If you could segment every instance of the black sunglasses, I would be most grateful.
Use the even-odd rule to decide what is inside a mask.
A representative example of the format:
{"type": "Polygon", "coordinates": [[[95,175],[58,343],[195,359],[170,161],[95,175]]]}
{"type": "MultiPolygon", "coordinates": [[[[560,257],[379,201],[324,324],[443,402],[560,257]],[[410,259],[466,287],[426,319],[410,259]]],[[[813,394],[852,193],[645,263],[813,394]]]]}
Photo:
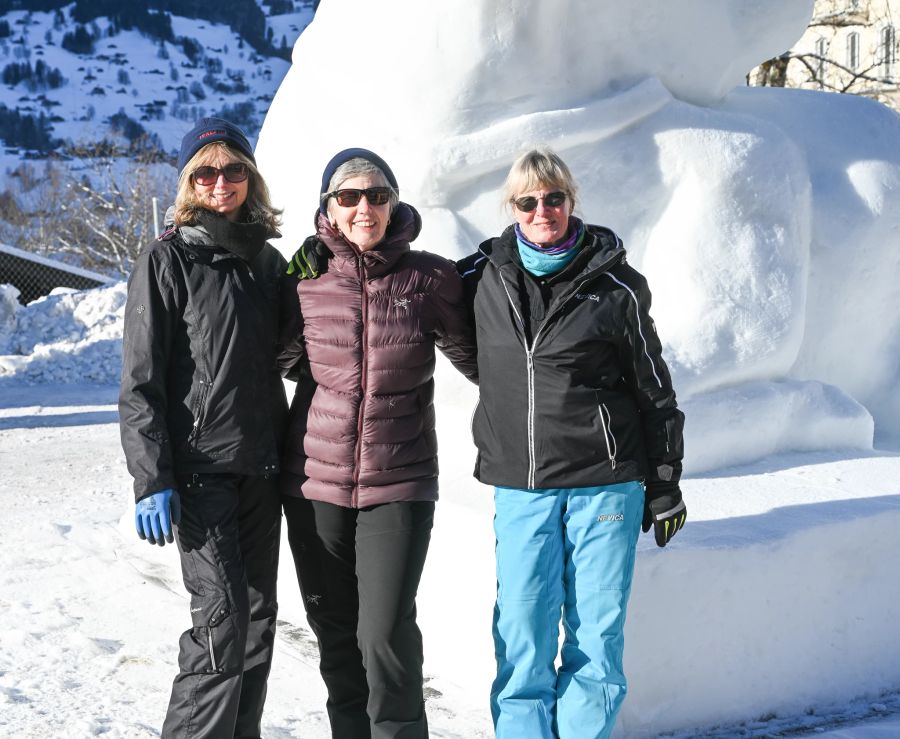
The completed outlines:
{"type": "Polygon", "coordinates": [[[545,207],[558,207],[564,204],[568,196],[565,192],[555,191],[541,197],[526,196],[515,199],[512,201],[517,209],[523,212],[530,212],[536,209],[539,200],[543,200],[545,207]]]}
{"type": "Polygon", "coordinates": [[[370,206],[378,206],[388,204],[392,192],[391,188],[382,186],[363,189],[354,189],[350,188],[337,190],[326,194],[325,198],[334,197],[340,207],[352,207],[357,205],[364,194],[370,206]]]}
{"type": "Polygon", "coordinates": [[[232,183],[237,183],[245,181],[249,175],[249,169],[247,165],[243,163],[230,163],[221,169],[210,166],[202,166],[196,169],[192,174],[193,181],[198,184],[204,186],[214,185],[220,176],[224,176],[225,180],[232,183]]]}

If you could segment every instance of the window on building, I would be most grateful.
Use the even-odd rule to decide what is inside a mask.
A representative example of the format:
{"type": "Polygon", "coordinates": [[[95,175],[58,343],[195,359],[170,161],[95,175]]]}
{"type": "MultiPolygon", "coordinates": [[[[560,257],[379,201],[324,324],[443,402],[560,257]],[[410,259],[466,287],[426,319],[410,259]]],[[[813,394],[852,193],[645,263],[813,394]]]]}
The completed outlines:
{"type": "Polygon", "coordinates": [[[856,32],[851,32],[847,38],[847,67],[851,70],[856,70],[859,66],[859,34],[856,32]]]}
{"type": "Polygon", "coordinates": [[[827,58],[828,50],[828,43],[825,38],[819,37],[815,43],[815,78],[820,88],[824,85],[826,70],[826,66],[825,62],[827,58]]]}
{"type": "Polygon", "coordinates": [[[889,79],[893,78],[896,59],[895,28],[891,25],[887,25],[881,29],[879,49],[879,59],[881,66],[882,78],[889,79]]]}

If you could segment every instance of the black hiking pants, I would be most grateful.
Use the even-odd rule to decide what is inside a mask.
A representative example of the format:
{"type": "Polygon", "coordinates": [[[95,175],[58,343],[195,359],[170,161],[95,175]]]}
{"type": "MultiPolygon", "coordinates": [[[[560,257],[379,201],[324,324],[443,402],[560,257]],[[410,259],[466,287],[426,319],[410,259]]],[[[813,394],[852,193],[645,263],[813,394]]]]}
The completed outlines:
{"type": "Polygon", "coordinates": [[[179,485],[182,514],[177,534],[184,584],[190,594],[192,628],[182,634],[179,645],[179,673],[174,681],[162,735],[163,739],[223,739],[260,737],[260,727],[274,643],[277,608],[276,587],[281,515],[276,478],[227,474],[194,475],[179,485]]]}
{"type": "Polygon", "coordinates": [[[435,504],[431,502],[395,502],[357,510],[298,498],[283,498],[289,540],[310,625],[317,638],[320,652],[320,670],[328,691],[327,709],[334,739],[426,739],[428,732],[423,695],[423,650],[421,633],[416,622],[416,595],[430,540],[435,504]]]}

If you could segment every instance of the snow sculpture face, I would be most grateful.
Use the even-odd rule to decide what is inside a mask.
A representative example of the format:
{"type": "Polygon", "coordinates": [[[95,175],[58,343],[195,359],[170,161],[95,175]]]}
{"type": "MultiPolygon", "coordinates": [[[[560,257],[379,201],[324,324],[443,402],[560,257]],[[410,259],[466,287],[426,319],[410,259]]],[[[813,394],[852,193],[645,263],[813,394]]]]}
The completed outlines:
{"type": "MultiPolygon", "coordinates": [[[[329,218],[333,226],[337,227],[347,240],[354,244],[363,252],[371,249],[383,240],[390,218],[390,202],[383,205],[372,205],[367,197],[363,194],[356,206],[342,207],[334,196],[329,199],[327,210],[329,218]]],[[[358,189],[362,190],[373,187],[384,187],[388,184],[382,177],[367,175],[350,178],[340,183],[337,189],[358,189]]]]}
{"type": "Polygon", "coordinates": [[[571,210],[571,200],[567,195],[564,201],[556,206],[549,205],[546,197],[560,193],[558,189],[551,186],[516,194],[515,201],[529,197],[537,199],[536,207],[530,211],[526,211],[514,204],[513,211],[517,222],[524,236],[533,243],[542,246],[548,246],[558,244],[565,239],[571,210]]]}

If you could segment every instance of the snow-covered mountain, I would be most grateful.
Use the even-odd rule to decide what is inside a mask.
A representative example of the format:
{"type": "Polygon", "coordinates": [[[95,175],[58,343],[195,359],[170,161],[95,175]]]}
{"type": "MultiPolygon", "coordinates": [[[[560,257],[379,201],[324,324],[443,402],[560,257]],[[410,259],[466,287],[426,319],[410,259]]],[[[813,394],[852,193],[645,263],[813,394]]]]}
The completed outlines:
{"type": "Polygon", "coordinates": [[[191,0],[135,0],[127,4],[110,0],[0,0],[0,171],[4,176],[0,192],[0,242],[109,275],[125,275],[140,247],[158,231],[161,216],[174,194],[174,157],[184,133],[202,116],[220,115],[242,125],[253,144],[278,86],[289,68],[292,45],[314,16],[316,0],[224,0],[213,5],[191,0]]]}
{"type": "Polygon", "coordinates": [[[314,17],[314,0],[235,0],[209,5],[190,1],[146,0],[125,4],[103,0],[79,0],[67,3],[51,0],[4,0],[0,5],[0,164],[7,172],[21,160],[51,153],[77,157],[114,149],[126,154],[147,146],[172,154],[186,129],[202,115],[222,114],[242,125],[254,141],[276,89],[289,68],[290,51],[297,37],[314,17]]]}

